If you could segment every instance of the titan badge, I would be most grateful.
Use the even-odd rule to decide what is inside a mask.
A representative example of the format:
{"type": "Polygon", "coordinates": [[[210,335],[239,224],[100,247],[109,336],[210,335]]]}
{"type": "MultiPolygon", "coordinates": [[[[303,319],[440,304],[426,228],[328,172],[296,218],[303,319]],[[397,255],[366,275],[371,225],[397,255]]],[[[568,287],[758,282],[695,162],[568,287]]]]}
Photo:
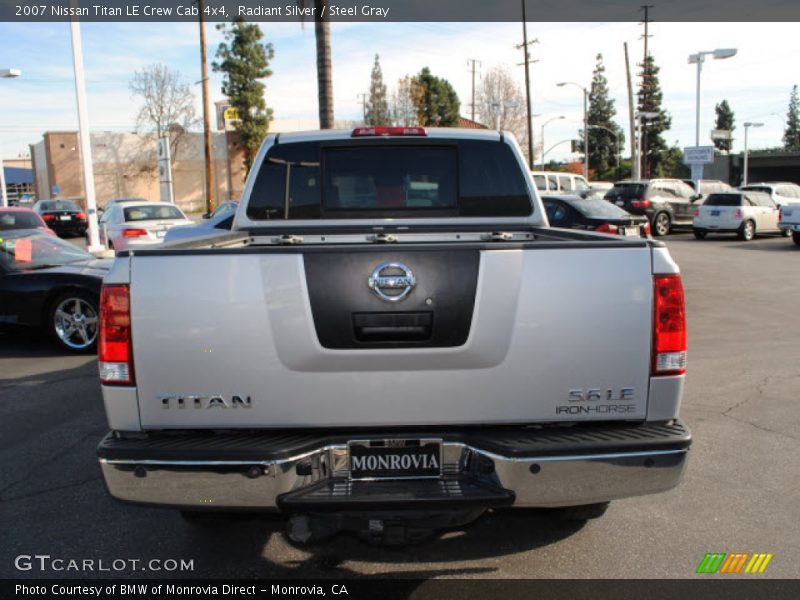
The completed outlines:
{"type": "Polygon", "coordinates": [[[170,409],[174,408],[183,409],[191,407],[196,409],[211,408],[220,408],[224,409],[233,408],[252,408],[252,400],[250,396],[234,395],[229,398],[217,394],[205,396],[198,395],[170,396],[165,395],[157,396],[157,400],[161,403],[162,408],[166,409],[170,409]]]}

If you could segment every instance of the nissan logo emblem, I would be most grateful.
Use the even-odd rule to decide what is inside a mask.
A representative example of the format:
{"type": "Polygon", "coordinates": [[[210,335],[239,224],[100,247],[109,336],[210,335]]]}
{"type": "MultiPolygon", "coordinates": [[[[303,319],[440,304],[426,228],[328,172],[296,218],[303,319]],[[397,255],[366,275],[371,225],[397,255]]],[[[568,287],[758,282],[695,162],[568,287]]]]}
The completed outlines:
{"type": "Polygon", "coordinates": [[[384,262],[376,267],[368,279],[368,286],[378,297],[387,302],[397,302],[402,300],[409,295],[416,284],[416,279],[410,269],[404,264],[397,262],[384,262]]]}

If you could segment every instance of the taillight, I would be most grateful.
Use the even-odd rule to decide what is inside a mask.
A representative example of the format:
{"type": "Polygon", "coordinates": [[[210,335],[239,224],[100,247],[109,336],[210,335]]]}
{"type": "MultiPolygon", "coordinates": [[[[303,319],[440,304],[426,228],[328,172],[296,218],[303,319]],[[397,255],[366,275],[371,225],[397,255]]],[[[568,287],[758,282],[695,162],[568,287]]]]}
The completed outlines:
{"type": "Polygon", "coordinates": [[[631,207],[636,208],[645,209],[650,207],[650,201],[646,199],[642,199],[640,200],[635,200],[631,202],[631,207]]]}
{"type": "Polygon", "coordinates": [[[80,220],[85,220],[86,218],[86,214],[81,212],[76,215],[76,217],[80,220]]]}
{"type": "Polygon", "coordinates": [[[393,127],[382,126],[378,127],[359,127],[354,129],[351,134],[351,137],[393,136],[427,136],[426,131],[424,127],[393,127]]]}
{"type": "Polygon", "coordinates": [[[606,223],[599,226],[594,230],[597,232],[613,234],[618,233],[619,228],[615,225],[606,223]]]}
{"type": "Polygon", "coordinates": [[[736,209],[734,216],[735,219],[741,219],[743,215],[741,209],[736,209]]]}
{"type": "Polygon", "coordinates": [[[651,227],[649,221],[647,221],[643,226],[644,235],[650,235],[651,233],[651,227]]]}
{"type": "Polygon", "coordinates": [[[677,375],[685,373],[687,356],[687,337],[684,294],[680,275],[654,275],[654,308],[652,366],[651,374],[655,376],[672,375],[677,375]]]}
{"type": "Polygon", "coordinates": [[[98,361],[101,383],[116,385],[131,385],[135,383],[132,352],[129,286],[124,284],[102,285],[100,301],[100,320],[98,350],[98,361]]]}
{"type": "Polygon", "coordinates": [[[701,216],[700,215],[700,209],[698,208],[696,208],[694,212],[694,216],[697,217],[701,216]]]}
{"type": "Polygon", "coordinates": [[[147,236],[148,234],[147,230],[138,228],[129,228],[123,230],[123,238],[132,238],[144,236],[147,236]]]}
{"type": "Polygon", "coordinates": [[[56,217],[55,215],[51,214],[45,214],[41,217],[46,221],[50,221],[55,219],[56,217]]]}
{"type": "Polygon", "coordinates": [[[783,221],[783,209],[781,208],[779,208],[779,221],[783,221]]]}

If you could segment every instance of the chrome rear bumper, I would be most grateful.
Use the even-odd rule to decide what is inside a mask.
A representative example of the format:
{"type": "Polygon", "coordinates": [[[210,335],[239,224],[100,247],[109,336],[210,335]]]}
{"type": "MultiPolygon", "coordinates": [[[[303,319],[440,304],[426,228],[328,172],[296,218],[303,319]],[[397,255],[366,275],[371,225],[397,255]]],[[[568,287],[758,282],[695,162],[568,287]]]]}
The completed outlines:
{"type": "MultiPolygon", "coordinates": [[[[680,443],[648,446],[646,439],[635,450],[610,452],[597,449],[584,453],[571,452],[562,454],[550,452],[520,457],[511,452],[506,454],[457,441],[443,441],[442,448],[444,466],[442,479],[431,482],[425,493],[409,492],[408,481],[382,482],[381,508],[393,509],[477,505],[512,505],[519,507],[555,507],[588,504],[666,491],[679,484],[686,464],[690,439],[686,428],[680,443]]],[[[327,510],[346,510],[370,506],[376,485],[348,480],[347,444],[329,444],[300,454],[272,460],[181,460],[137,457],[114,458],[113,453],[101,452],[100,464],[110,494],[123,501],[145,504],[186,508],[272,510],[327,510]],[[326,490],[322,497],[305,493],[322,488],[326,490]],[[359,488],[368,492],[359,497],[359,488]]]]}

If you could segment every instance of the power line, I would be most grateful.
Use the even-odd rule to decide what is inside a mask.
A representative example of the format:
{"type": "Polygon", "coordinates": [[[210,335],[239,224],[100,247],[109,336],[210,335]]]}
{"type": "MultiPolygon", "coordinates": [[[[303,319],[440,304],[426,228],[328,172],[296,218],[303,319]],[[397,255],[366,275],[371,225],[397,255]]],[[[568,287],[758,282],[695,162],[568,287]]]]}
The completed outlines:
{"type": "MultiPolygon", "coordinates": [[[[654,8],[654,5],[641,5],[640,10],[644,12],[644,19],[642,23],[644,26],[644,34],[639,38],[644,40],[644,59],[642,67],[642,78],[640,90],[640,98],[641,110],[646,111],[647,109],[646,103],[649,90],[648,81],[648,58],[649,54],[648,45],[649,38],[653,36],[649,32],[649,23],[651,22],[649,16],[649,9],[654,8]]],[[[644,119],[638,119],[639,135],[641,139],[641,147],[645,157],[646,158],[648,154],[647,147],[647,127],[644,119]]],[[[649,175],[648,170],[648,163],[646,159],[643,161],[644,172],[639,176],[645,178],[649,175]]]]}
{"type": "Polygon", "coordinates": [[[361,93],[356,96],[361,98],[362,108],[363,120],[366,125],[366,101],[368,94],[366,93],[361,93]]]}
{"type": "Polygon", "coordinates": [[[525,80],[527,129],[528,137],[528,161],[530,170],[533,170],[534,164],[533,136],[532,125],[532,114],[529,67],[530,58],[528,50],[528,46],[538,42],[538,39],[534,39],[529,42],[527,38],[527,24],[525,0],[521,0],[522,8],[523,43],[515,47],[524,51],[525,80]]]}

